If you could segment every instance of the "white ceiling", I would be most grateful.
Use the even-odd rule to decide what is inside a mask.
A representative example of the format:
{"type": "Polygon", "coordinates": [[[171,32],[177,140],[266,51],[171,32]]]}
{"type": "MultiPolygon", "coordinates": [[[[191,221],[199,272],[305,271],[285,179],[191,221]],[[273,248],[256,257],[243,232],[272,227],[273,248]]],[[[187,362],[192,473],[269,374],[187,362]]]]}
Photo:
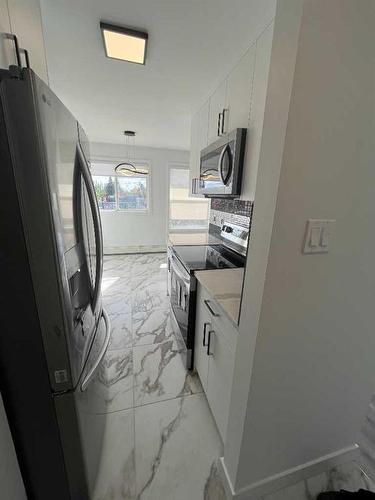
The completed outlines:
{"type": "Polygon", "coordinates": [[[277,0],[41,0],[47,51],[47,60],[51,87],[76,116],[86,130],[91,141],[117,143],[123,142],[122,130],[131,128],[137,132],[136,145],[184,149],[189,149],[191,113],[209,94],[244,52],[259,31],[273,16],[277,0]],[[147,30],[149,37],[146,65],[142,66],[106,58],[99,28],[99,20],[147,30]]]}

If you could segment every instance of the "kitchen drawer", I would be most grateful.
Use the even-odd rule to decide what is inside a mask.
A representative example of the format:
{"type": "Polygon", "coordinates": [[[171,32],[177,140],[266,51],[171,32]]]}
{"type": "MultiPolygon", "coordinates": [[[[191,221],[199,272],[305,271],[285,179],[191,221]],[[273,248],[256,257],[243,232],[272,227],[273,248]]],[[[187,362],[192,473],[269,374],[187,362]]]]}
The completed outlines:
{"type": "Polygon", "coordinates": [[[199,283],[200,295],[200,299],[202,306],[206,311],[209,317],[211,322],[215,325],[215,328],[219,329],[227,340],[228,343],[231,349],[235,349],[237,338],[238,331],[236,327],[226,313],[222,308],[203,286],[199,283]]]}
{"type": "Polygon", "coordinates": [[[212,318],[208,311],[203,305],[203,300],[202,293],[204,289],[198,285],[197,294],[196,323],[195,321],[195,368],[199,375],[204,391],[207,392],[208,378],[208,364],[209,360],[207,354],[207,339],[208,333],[212,328],[212,318]]]}
{"type": "Polygon", "coordinates": [[[198,281],[195,333],[195,367],[198,373],[210,407],[223,441],[225,441],[230,404],[235,357],[236,347],[236,327],[205,288],[198,281]]]}
{"type": "Polygon", "coordinates": [[[206,393],[208,401],[222,439],[225,442],[230,405],[231,395],[235,358],[235,351],[226,338],[222,330],[216,328],[214,323],[209,333],[209,349],[208,356],[209,360],[207,388],[206,393]]]}

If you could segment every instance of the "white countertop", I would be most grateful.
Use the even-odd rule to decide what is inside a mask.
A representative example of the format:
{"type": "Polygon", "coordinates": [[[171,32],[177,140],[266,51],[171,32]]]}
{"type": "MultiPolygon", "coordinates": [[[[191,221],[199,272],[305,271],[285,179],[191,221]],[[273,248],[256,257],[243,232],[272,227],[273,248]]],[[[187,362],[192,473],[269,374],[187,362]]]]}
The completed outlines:
{"type": "Polygon", "coordinates": [[[232,321],[237,325],[239,316],[243,280],[244,268],[236,268],[234,269],[228,269],[206,270],[195,272],[195,276],[201,284],[217,302],[227,314],[232,321]]]}
{"type": "Polygon", "coordinates": [[[207,232],[201,232],[203,233],[196,232],[198,233],[169,233],[168,238],[169,243],[173,245],[202,245],[217,244],[221,243],[221,240],[212,235],[207,232]]]}

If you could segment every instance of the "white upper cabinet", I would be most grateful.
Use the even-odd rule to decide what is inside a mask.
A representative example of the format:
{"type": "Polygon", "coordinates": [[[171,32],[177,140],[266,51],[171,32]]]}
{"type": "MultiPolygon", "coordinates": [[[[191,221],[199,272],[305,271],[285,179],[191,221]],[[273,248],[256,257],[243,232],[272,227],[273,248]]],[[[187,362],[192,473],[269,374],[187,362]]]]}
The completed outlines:
{"type": "Polygon", "coordinates": [[[273,36],[273,22],[264,30],[227,77],[219,86],[199,112],[192,118],[190,163],[191,179],[199,177],[199,166],[200,152],[205,146],[214,142],[236,128],[247,128],[247,140],[244,165],[241,200],[254,200],[263,126],[269,70],[273,36]]]}
{"type": "Polygon", "coordinates": [[[241,199],[254,200],[256,183],[262,136],[266,99],[267,88],[271,54],[273,35],[273,22],[258,38],[256,44],[256,49],[251,108],[246,149],[243,178],[241,199]]]}
{"type": "Polygon", "coordinates": [[[210,99],[209,104],[209,111],[208,134],[208,144],[212,143],[225,133],[225,123],[227,111],[226,112],[227,94],[227,80],[224,80],[216,90],[210,99]]]}
{"type": "MultiPolygon", "coordinates": [[[[11,64],[15,64],[14,51],[9,42],[9,41],[2,38],[0,42],[0,68],[7,68],[11,64]]],[[[3,34],[4,32],[8,33],[11,31],[9,22],[9,18],[7,0],[0,0],[0,30],[3,34]]]]}
{"type": "MultiPolygon", "coordinates": [[[[46,59],[43,32],[39,0],[0,0],[0,27],[1,31],[11,32],[17,36],[20,47],[26,49],[29,54],[31,68],[46,82],[48,82],[46,59]]],[[[12,64],[16,64],[15,52],[13,43],[9,40],[3,38],[0,42],[0,67],[5,68],[12,64]]],[[[25,65],[24,58],[21,62],[25,65]]]]}
{"type": "Polygon", "coordinates": [[[198,151],[198,128],[199,112],[192,116],[191,124],[190,147],[189,163],[190,173],[190,194],[193,195],[192,186],[193,180],[198,177],[198,171],[197,169],[199,164],[198,151]]]}
{"type": "Polygon", "coordinates": [[[255,43],[241,59],[227,78],[221,84],[210,98],[208,143],[211,143],[236,128],[247,128],[249,123],[253,75],[254,71],[255,53],[255,43]]]}
{"type": "Polygon", "coordinates": [[[252,94],[252,89],[255,60],[255,45],[254,43],[235,67],[228,77],[227,82],[227,95],[225,123],[225,131],[229,132],[237,128],[248,128],[249,124],[251,104],[252,94]]]}
{"type": "Polygon", "coordinates": [[[39,77],[48,82],[45,48],[40,7],[39,0],[8,0],[9,13],[14,34],[18,35],[20,46],[28,50],[29,54],[31,67],[39,77]]]}
{"type": "Polygon", "coordinates": [[[190,160],[189,162],[190,166],[190,187],[191,195],[197,197],[202,197],[202,195],[194,195],[192,192],[192,181],[199,178],[200,166],[200,153],[207,145],[209,106],[209,102],[208,100],[192,118],[191,129],[190,160]]]}

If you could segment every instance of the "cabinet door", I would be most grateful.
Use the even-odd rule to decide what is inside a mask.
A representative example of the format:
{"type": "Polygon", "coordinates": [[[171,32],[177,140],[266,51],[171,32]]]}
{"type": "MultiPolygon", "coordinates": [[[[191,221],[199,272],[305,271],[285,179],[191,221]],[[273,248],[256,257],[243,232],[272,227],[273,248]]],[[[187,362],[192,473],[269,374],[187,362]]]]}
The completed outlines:
{"type": "Polygon", "coordinates": [[[12,32],[17,35],[20,46],[28,50],[32,69],[36,72],[36,74],[46,82],[48,82],[44,39],[41,18],[40,5],[38,0],[8,0],[9,16],[12,28],[12,32]]]}
{"type": "Polygon", "coordinates": [[[201,288],[198,284],[196,318],[195,333],[195,349],[194,353],[195,357],[195,367],[199,375],[204,391],[207,392],[209,358],[207,354],[207,349],[208,333],[211,328],[211,319],[205,308],[201,291],[201,288]]]}
{"type": "Polygon", "coordinates": [[[192,196],[197,197],[203,197],[203,195],[194,195],[191,190],[192,188],[192,180],[195,178],[199,178],[200,172],[200,152],[207,146],[208,124],[209,104],[208,100],[192,118],[191,133],[190,165],[190,191],[192,196]]]}
{"type": "Polygon", "coordinates": [[[206,393],[209,404],[217,425],[218,429],[223,440],[225,442],[229,412],[232,384],[235,356],[235,351],[229,343],[221,331],[215,326],[209,335],[209,358],[208,381],[206,393]]]}
{"type": "Polygon", "coordinates": [[[197,178],[198,174],[199,158],[198,151],[199,153],[198,136],[198,128],[199,113],[197,113],[192,117],[191,124],[190,151],[189,161],[190,175],[190,194],[194,196],[192,192],[192,183],[194,178],[197,178]]]}
{"type": "Polygon", "coordinates": [[[250,115],[250,122],[247,140],[242,193],[241,199],[254,200],[256,182],[260,152],[262,137],[268,80],[270,62],[273,36],[273,22],[259,37],[256,43],[256,51],[253,86],[252,101],[250,115]]]}
{"type": "Polygon", "coordinates": [[[226,113],[224,126],[227,133],[236,128],[248,128],[249,124],[254,69],[255,57],[255,44],[252,45],[233,70],[228,77],[227,88],[227,103],[226,107],[228,111],[226,113]]]}
{"type": "Polygon", "coordinates": [[[213,142],[219,138],[218,130],[218,126],[219,114],[222,113],[225,108],[226,104],[227,80],[224,80],[211,97],[209,107],[209,115],[208,138],[208,142],[209,144],[213,142]]]}
{"type": "MultiPolygon", "coordinates": [[[[15,64],[16,61],[14,53],[13,44],[8,40],[1,36],[0,43],[0,68],[7,69],[10,64],[15,64]]],[[[11,29],[10,27],[9,20],[7,0],[0,0],[0,30],[3,34],[5,32],[10,33],[11,29]]]]}

